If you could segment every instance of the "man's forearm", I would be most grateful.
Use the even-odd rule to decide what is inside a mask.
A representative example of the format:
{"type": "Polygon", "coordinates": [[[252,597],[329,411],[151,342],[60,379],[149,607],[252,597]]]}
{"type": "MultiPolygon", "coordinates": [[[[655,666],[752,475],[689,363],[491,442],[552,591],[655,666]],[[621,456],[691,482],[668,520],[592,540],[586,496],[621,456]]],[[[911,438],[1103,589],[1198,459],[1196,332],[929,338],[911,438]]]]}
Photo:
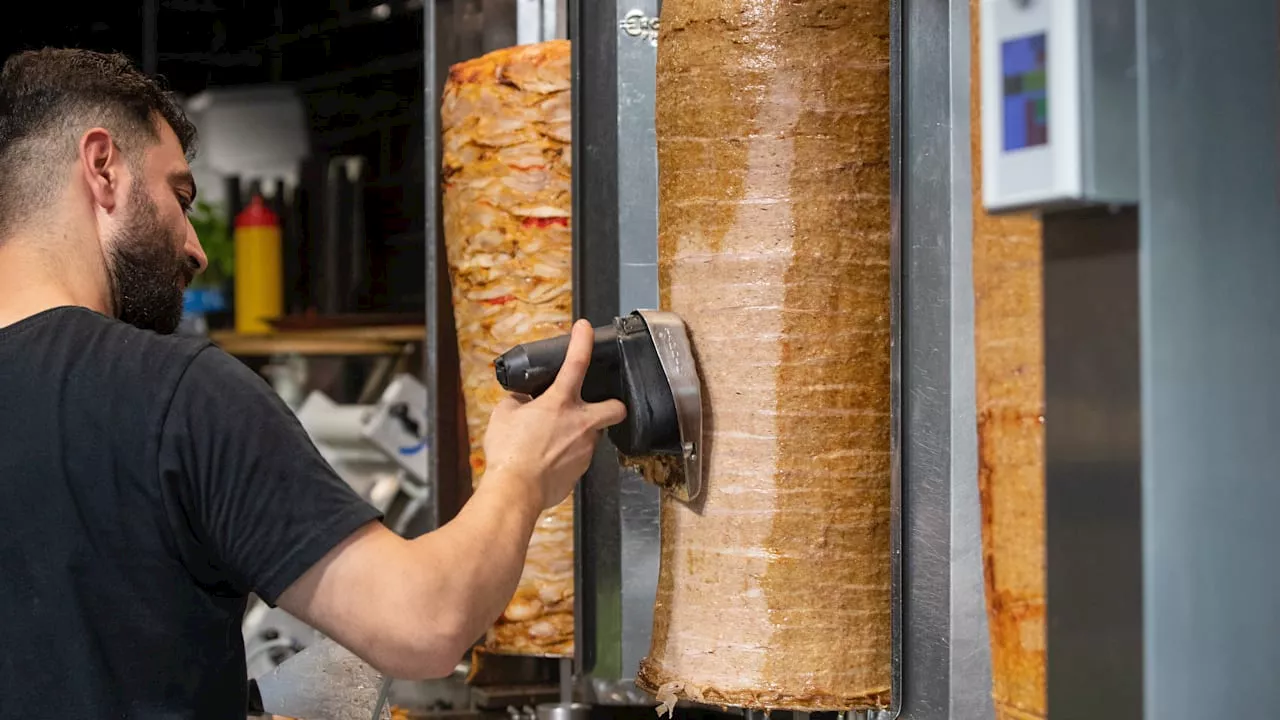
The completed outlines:
{"type": "Polygon", "coordinates": [[[443,625],[461,633],[460,641],[469,644],[480,637],[499,617],[517,588],[530,539],[541,510],[541,499],[536,482],[495,471],[488,474],[456,517],[444,526],[411,542],[411,551],[421,556],[423,597],[419,598],[423,613],[433,613],[443,625]]]}
{"type": "Polygon", "coordinates": [[[447,676],[473,642],[482,636],[503,611],[518,585],[528,545],[542,506],[541,484],[533,480],[497,471],[489,473],[458,516],[443,527],[409,542],[374,521],[335,547],[280,596],[280,606],[329,635],[385,673],[408,680],[447,676]]]}

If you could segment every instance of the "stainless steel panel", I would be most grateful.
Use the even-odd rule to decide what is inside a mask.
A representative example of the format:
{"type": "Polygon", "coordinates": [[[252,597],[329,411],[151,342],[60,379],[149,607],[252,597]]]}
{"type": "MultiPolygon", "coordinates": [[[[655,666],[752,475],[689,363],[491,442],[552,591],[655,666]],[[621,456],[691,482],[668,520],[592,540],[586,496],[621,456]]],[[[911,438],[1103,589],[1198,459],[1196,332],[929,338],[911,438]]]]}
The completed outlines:
{"type": "Polygon", "coordinates": [[[649,653],[652,630],[654,602],[656,598],[660,546],[659,525],[660,490],[646,482],[636,473],[628,471],[621,474],[619,486],[619,519],[621,526],[621,623],[620,632],[621,642],[618,678],[629,681],[634,679],[641,660],[649,653]]]}
{"type": "MultiPolygon", "coordinates": [[[[623,28],[628,13],[640,13],[656,19],[659,8],[659,0],[617,0],[613,11],[614,23],[608,28],[599,28],[615,38],[615,98],[617,178],[618,307],[621,312],[658,307],[657,240],[657,166],[655,121],[656,73],[656,44],[628,34],[623,28]]],[[[620,649],[616,678],[629,682],[634,679],[640,663],[649,651],[656,594],[660,552],[659,523],[660,492],[630,469],[622,469],[619,478],[621,596],[620,649]]]]}
{"type": "Polygon", "coordinates": [[[1048,620],[1048,705],[1050,717],[1141,717],[1141,558],[1139,514],[1141,459],[1138,371],[1137,211],[1133,208],[1115,212],[1099,209],[1050,214],[1044,218],[1044,254],[1046,521],[1048,620]]]}
{"type": "Polygon", "coordinates": [[[1082,181],[1085,198],[1103,198],[1115,202],[1136,202],[1138,196],[1137,77],[1135,42],[1135,0],[1078,0],[1080,10],[1079,23],[1081,31],[1080,54],[1082,167],[1082,181]]]}
{"type": "Polygon", "coordinates": [[[1139,2],[1143,186],[1140,269],[1142,292],[1144,630],[1146,718],[1184,720],[1210,712],[1219,717],[1275,717],[1280,707],[1280,642],[1280,573],[1275,570],[1280,527],[1274,515],[1280,504],[1280,381],[1280,285],[1275,278],[1280,262],[1280,52],[1280,10],[1274,0],[1139,2]]]}
{"type": "Polygon", "coordinates": [[[616,45],[617,106],[614,111],[617,121],[617,162],[619,195],[618,211],[619,273],[619,305],[625,313],[635,309],[654,309],[658,308],[657,191],[657,165],[655,119],[656,75],[656,44],[645,34],[634,34],[627,29],[642,25],[634,20],[638,17],[651,21],[658,16],[659,0],[619,0],[616,4],[616,25],[611,29],[616,45]]]}
{"type": "Polygon", "coordinates": [[[971,246],[972,232],[969,115],[969,9],[967,0],[903,0],[900,69],[902,112],[900,124],[901,249],[902,547],[903,577],[902,717],[917,720],[991,717],[989,652],[983,599],[975,426],[971,246]]]}
{"type": "Polygon", "coordinates": [[[973,199],[970,112],[970,27],[968,0],[950,0],[949,4],[948,63],[950,116],[950,262],[951,354],[950,402],[951,414],[950,445],[950,566],[951,582],[950,605],[949,716],[956,719],[985,718],[993,713],[991,694],[991,669],[982,557],[981,512],[977,480],[978,471],[974,329],[974,296],[972,263],[973,199]]]}

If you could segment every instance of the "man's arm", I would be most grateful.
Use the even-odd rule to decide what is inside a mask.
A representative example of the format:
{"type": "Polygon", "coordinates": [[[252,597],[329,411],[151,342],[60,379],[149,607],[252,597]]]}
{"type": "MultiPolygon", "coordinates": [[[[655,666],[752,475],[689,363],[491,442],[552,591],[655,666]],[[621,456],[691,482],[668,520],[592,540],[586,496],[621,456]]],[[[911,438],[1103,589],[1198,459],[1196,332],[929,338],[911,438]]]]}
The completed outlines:
{"type": "Polygon", "coordinates": [[[380,513],[359,497],[324,461],[293,414],[261,379],[232,357],[212,348],[201,351],[192,361],[169,402],[158,455],[159,489],[177,557],[200,584],[252,592],[309,622],[388,674],[409,678],[447,674],[470,644],[500,615],[518,583],[526,550],[539,511],[562,502],[585,471],[603,428],[621,421],[626,411],[618,401],[590,405],[581,400],[581,383],[590,359],[592,336],[589,324],[579,322],[557,382],[535,401],[506,398],[491,415],[485,442],[487,472],[472,499],[453,522],[412,542],[398,537],[376,522],[380,513]]]}
{"type": "Polygon", "coordinates": [[[563,501],[586,469],[602,429],[621,421],[626,412],[620,403],[584,404],[580,389],[591,357],[592,335],[589,323],[577,323],[563,368],[552,388],[535,401],[505,400],[492,414],[484,443],[488,468],[474,495],[452,522],[415,540],[403,540],[378,523],[370,523],[331,551],[281,594],[278,605],[327,634],[387,674],[406,680],[449,675],[468,648],[498,619],[517,588],[530,538],[540,512],[563,501]]]}
{"type": "Polygon", "coordinates": [[[541,509],[538,496],[521,485],[532,486],[529,480],[488,475],[455,519],[441,528],[413,540],[405,540],[379,523],[370,523],[334,549],[290,587],[279,599],[280,607],[321,630],[383,672],[401,679],[421,679],[448,676],[468,649],[503,612],[519,581],[530,536],[541,509]]]}

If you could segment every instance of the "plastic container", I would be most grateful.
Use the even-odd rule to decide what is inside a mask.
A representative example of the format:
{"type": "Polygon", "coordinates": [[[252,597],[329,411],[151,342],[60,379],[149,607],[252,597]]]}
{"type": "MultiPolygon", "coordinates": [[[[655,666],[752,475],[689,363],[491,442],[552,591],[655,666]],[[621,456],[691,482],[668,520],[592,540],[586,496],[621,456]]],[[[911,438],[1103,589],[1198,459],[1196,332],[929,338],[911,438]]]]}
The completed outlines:
{"type": "Polygon", "coordinates": [[[255,194],[246,208],[237,215],[234,234],[235,252],[235,329],[240,334],[265,334],[273,331],[269,321],[283,315],[283,287],[282,242],[279,220],[260,195],[255,194]]]}

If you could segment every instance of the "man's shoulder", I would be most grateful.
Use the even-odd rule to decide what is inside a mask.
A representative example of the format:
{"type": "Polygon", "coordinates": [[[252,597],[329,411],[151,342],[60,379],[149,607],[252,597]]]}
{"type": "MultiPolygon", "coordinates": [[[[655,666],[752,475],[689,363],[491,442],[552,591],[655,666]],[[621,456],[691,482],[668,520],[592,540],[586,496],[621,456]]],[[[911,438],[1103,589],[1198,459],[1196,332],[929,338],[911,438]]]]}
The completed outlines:
{"type": "Polygon", "coordinates": [[[58,324],[72,333],[74,341],[86,343],[106,361],[134,360],[142,372],[154,372],[175,367],[183,368],[212,344],[208,338],[182,335],[162,335],[152,331],[144,330],[84,308],[68,308],[58,324]]]}
{"type": "Polygon", "coordinates": [[[22,323],[20,336],[13,337],[15,349],[18,345],[35,351],[39,364],[22,363],[38,376],[49,373],[76,382],[104,384],[121,392],[133,390],[152,395],[170,393],[196,358],[212,350],[212,344],[207,338],[159,334],[134,327],[86,308],[64,307],[47,311],[22,323]]]}
{"type": "Polygon", "coordinates": [[[119,398],[144,396],[166,416],[176,404],[184,414],[198,408],[204,413],[211,407],[237,408],[258,413],[276,409],[273,405],[278,398],[263,377],[204,337],[160,334],[138,328],[87,310],[73,315],[66,326],[75,342],[86,344],[86,355],[96,366],[90,374],[99,381],[111,384],[119,398]]]}

